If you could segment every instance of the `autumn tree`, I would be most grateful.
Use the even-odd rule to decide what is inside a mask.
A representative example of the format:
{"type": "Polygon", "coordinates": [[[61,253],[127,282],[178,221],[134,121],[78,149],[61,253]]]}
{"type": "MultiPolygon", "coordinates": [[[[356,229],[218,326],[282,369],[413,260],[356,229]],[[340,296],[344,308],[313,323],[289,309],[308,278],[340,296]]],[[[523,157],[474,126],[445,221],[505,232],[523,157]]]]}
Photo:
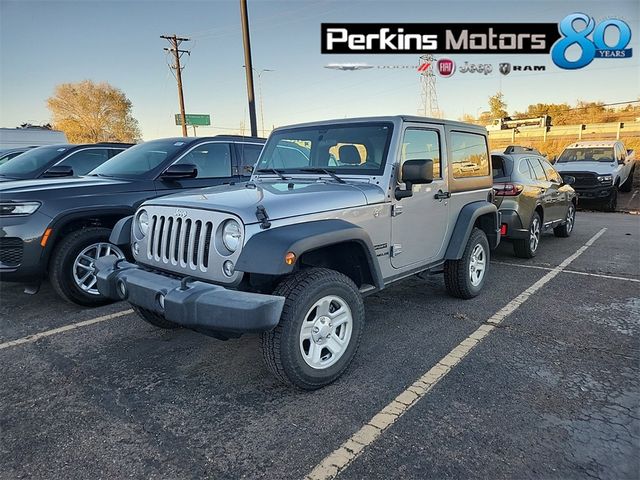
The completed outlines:
{"type": "Polygon", "coordinates": [[[489,97],[489,107],[490,113],[492,118],[502,118],[508,116],[508,113],[506,109],[507,105],[504,100],[502,92],[498,92],[494,95],[489,97]]]}
{"type": "Polygon", "coordinates": [[[54,95],[47,100],[48,107],[52,113],[54,128],[63,131],[71,142],[78,143],[90,143],[106,141],[129,142],[137,142],[141,136],[137,120],[131,114],[132,104],[123,92],[105,82],[95,83],[89,79],[76,83],[66,83],[56,86],[54,95]]]}

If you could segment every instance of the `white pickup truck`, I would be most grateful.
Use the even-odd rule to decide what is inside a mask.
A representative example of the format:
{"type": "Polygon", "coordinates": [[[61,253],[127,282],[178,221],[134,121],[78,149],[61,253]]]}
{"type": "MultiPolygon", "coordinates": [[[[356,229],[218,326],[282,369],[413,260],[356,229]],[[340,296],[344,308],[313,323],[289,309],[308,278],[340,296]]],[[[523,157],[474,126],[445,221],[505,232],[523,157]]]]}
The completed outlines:
{"type": "Polygon", "coordinates": [[[626,192],[631,191],[635,166],[635,155],[633,150],[627,150],[621,141],[584,141],[574,143],[566,147],[556,161],[554,166],[562,176],[566,175],[575,177],[575,183],[572,185],[581,200],[593,200],[603,203],[607,211],[616,211],[618,190],[626,192]]]}

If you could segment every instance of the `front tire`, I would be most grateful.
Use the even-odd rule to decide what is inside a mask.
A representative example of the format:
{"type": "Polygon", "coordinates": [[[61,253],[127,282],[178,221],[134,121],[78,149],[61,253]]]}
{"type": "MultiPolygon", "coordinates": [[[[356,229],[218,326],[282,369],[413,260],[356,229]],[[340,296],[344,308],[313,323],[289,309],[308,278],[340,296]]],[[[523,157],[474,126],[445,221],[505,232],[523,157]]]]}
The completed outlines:
{"type": "Polygon", "coordinates": [[[93,273],[93,266],[96,259],[109,255],[114,255],[119,258],[124,258],[124,253],[116,246],[108,242],[111,229],[99,227],[91,227],[78,230],[68,234],[56,245],[51,258],[49,268],[49,278],[53,287],[57,294],[68,302],[91,307],[112,303],[114,301],[99,293],[96,286],[96,279],[93,273]]]}
{"type": "Polygon", "coordinates": [[[450,295],[464,299],[469,299],[478,295],[482,289],[486,279],[489,267],[490,255],[489,244],[485,233],[478,228],[474,227],[468,241],[462,256],[459,260],[446,260],[444,268],[444,273],[446,289],[450,295]]]}
{"type": "Polygon", "coordinates": [[[620,191],[625,192],[629,192],[632,190],[633,180],[635,172],[635,165],[634,165],[631,170],[628,177],[625,181],[620,187],[620,191]]]}
{"type": "Polygon", "coordinates": [[[615,212],[617,208],[618,187],[614,186],[604,206],[605,211],[611,212],[615,212]]]}
{"type": "Polygon", "coordinates": [[[575,225],[575,216],[576,212],[574,204],[570,202],[564,224],[554,228],[554,235],[557,237],[569,237],[571,234],[575,225]]]}
{"type": "Polygon", "coordinates": [[[272,294],[286,298],[279,324],[272,330],[262,334],[261,345],[266,367],[282,382],[304,390],[314,390],[330,384],[342,375],[354,357],[360,342],[365,320],[363,300],[357,287],[350,278],[338,272],[322,268],[312,268],[295,273],[284,279],[272,294]]]}
{"type": "Polygon", "coordinates": [[[542,222],[538,212],[534,212],[530,225],[528,237],[525,239],[519,239],[513,241],[514,252],[517,257],[529,259],[534,257],[537,253],[541,237],[542,227],[542,222]]]}
{"type": "Polygon", "coordinates": [[[139,307],[135,305],[131,304],[132,308],[139,317],[150,324],[156,327],[164,329],[176,329],[181,327],[177,324],[165,319],[162,315],[147,309],[139,307]]]}

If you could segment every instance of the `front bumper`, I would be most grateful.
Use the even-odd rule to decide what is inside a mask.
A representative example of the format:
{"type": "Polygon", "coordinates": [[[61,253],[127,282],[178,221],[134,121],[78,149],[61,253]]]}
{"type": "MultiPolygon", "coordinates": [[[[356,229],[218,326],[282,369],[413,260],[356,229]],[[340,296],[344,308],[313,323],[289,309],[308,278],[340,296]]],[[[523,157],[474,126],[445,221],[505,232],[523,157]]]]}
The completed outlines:
{"type": "Polygon", "coordinates": [[[609,197],[614,189],[612,185],[583,188],[574,185],[573,187],[579,199],[584,200],[604,200],[609,197]]]}
{"type": "Polygon", "coordinates": [[[26,216],[8,216],[0,218],[0,249],[4,250],[0,254],[0,281],[39,283],[45,274],[46,264],[45,250],[40,243],[43,234],[51,222],[51,218],[39,212],[26,216]]]}
{"type": "Polygon", "coordinates": [[[505,238],[510,239],[521,239],[528,238],[529,234],[528,228],[524,228],[522,222],[521,218],[518,212],[514,210],[500,210],[501,216],[501,225],[506,225],[506,234],[501,235],[505,238]]]}
{"type": "Polygon", "coordinates": [[[97,260],[95,269],[98,291],[107,297],[118,300],[125,300],[136,306],[161,314],[166,319],[181,326],[222,338],[236,337],[244,333],[269,331],[278,324],[285,301],[283,297],[232,290],[219,286],[195,280],[179,279],[143,269],[136,265],[125,261],[118,261],[113,255],[97,260]]]}

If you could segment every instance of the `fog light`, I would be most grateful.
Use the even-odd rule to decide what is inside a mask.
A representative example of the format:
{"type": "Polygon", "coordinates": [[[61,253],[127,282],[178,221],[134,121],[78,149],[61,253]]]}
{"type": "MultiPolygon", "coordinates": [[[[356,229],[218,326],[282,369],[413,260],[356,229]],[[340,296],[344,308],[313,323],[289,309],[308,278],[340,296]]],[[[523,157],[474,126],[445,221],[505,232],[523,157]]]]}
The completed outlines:
{"type": "Polygon", "coordinates": [[[228,260],[223,263],[223,270],[224,274],[228,277],[231,277],[234,273],[234,264],[232,261],[228,260]]]}
{"type": "Polygon", "coordinates": [[[139,246],[138,242],[134,242],[133,247],[133,251],[135,255],[138,255],[139,253],[139,246]]]}
{"type": "Polygon", "coordinates": [[[116,285],[118,294],[122,300],[126,299],[127,295],[127,289],[126,285],[124,281],[120,279],[121,280],[118,280],[116,285]]]}
{"type": "Polygon", "coordinates": [[[164,312],[165,304],[165,295],[161,293],[159,293],[157,297],[157,298],[158,303],[160,307],[164,312]]]}

